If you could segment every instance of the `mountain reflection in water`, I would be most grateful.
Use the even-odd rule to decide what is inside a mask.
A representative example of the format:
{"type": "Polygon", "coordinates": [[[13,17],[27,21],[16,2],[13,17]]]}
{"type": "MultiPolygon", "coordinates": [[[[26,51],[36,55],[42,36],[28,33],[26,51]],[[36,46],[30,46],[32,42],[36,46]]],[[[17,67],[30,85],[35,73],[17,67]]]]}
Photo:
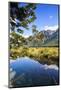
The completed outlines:
{"type": "Polygon", "coordinates": [[[59,72],[58,67],[55,65],[48,65],[44,64],[46,65],[41,64],[37,61],[29,58],[27,57],[23,57],[21,58],[20,58],[16,60],[10,60],[10,87],[16,87],[31,86],[39,86],[54,85],[58,85],[59,83],[59,74],[58,76],[59,72]]]}

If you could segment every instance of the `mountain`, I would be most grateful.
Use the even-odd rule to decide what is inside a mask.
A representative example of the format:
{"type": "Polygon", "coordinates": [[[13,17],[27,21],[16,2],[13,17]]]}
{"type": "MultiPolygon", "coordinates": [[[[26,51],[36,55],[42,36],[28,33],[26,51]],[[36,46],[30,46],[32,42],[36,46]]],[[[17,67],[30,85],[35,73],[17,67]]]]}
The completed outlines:
{"type": "Polygon", "coordinates": [[[51,34],[53,35],[50,35],[48,39],[44,42],[43,46],[58,46],[59,38],[59,31],[57,29],[56,31],[51,34]]]}
{"type": "Polygon", "coordinates": [[[31,37],[27,38],[28,46],[38,46],[36,47],[41,46],[58,46],[58,37],[59,39],[58,35],[59,37],[58,32],[60,31],[56,30],[51,31],[53,30],[44,30],[39,32],[35,35],[33,36],[29,36],[31,37]]]}
{"type": "Polygon", "coordinates": [[[13,47],[18,47],[22,46],[31,47],[36,47],[49,46],[59,46],[59,42],[58,44],[59,38],[59,30],[58,29],[53,31],[51,30],[44,30],[30,36],[26,38],[23,36],[16,33],[15,32],[10,34],[10,48],[13,47]]]}

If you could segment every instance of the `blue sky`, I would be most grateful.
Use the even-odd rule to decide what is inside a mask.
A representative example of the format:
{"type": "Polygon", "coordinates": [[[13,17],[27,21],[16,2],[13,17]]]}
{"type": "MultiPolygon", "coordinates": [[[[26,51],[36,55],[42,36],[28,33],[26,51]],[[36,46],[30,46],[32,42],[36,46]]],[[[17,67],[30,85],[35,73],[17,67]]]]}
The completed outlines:
{"type": "Polygon", "coordinates": [[[37,7],[35,11],[35,16],[36,14],[37,19],[29,25],[29,30],[24,30],[24,32],[23,36],[28,37],[26,36],[32,35],[32,31],[31,28],[33,24],[37,26],[37,30],[40,31],[46,29],[44,30],[51,29],[52,30],[58,28],[58,5],[50,4],[37,4],[37,7]]]}

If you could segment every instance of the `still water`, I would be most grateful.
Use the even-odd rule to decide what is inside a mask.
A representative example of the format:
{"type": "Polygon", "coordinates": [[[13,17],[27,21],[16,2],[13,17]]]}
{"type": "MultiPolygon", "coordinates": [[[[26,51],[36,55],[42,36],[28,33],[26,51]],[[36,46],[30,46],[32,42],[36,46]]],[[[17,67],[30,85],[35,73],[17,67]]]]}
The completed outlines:
{"type": "Polygon", "coordinates": [[[41,64],[37,61],[29,58],[27,57],[22,57],[20,58],[19,58],[15,60],[10,60],[10,78],[9,76],[10,80],[10,87],[16,87],[31,86],[39,86],[54,85],[58,85],[59,83],[59,73],[58,66],[54,65],[41,64]]]}

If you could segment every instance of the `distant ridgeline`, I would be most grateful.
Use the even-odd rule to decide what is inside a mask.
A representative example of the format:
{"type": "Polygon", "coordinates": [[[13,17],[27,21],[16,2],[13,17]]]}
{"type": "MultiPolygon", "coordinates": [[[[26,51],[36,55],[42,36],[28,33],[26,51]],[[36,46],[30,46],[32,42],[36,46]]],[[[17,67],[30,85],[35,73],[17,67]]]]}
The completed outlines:
{"type": "Polygon", "coordinates": [[[35,47],[48,46],[59,46],[59,29],[55,30],[45,30],[38,32],[38,33],[28,37],[28,38],[23,37],[23,36],[16,33],[11,33],[10,41],[10,45],[11,47],[15,46],[13,47],[17,46],[16,47],[24,46],[31,47],[35,47]]]}
{"type": "Polygon", "coordinates": [[[54,31],[48,30],[46,31],[42,31],[38,33],[39,34],[32,36],[34,37],[30,36],[31,37],[27,38],[28,42],[28,46],[38,46],[36,47],[40,46],[38,47],[43,46],[58,46],[59,42],[59,34],[58,30],[54,31]],[[28,39],[32,38],[31,40],[28,39]]]}

